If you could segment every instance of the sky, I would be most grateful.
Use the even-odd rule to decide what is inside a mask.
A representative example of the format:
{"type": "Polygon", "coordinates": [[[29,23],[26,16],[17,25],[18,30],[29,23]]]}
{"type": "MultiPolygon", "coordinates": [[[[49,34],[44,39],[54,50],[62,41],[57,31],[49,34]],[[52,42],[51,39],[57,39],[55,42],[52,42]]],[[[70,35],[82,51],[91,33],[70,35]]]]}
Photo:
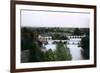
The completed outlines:
{"type": "Polygon", "coordinates": [[[73,28],[77,28],[75,27],[82,28],[89,28],[90,22],[90,14],[85,12],[86,13],[79,12],[75,12],[61,11],[51,11],[37,10],[39,11],[31,10],[21,10],[21,26],[24,27],[24,26],[27,27],[60,27],[73,28]]]}

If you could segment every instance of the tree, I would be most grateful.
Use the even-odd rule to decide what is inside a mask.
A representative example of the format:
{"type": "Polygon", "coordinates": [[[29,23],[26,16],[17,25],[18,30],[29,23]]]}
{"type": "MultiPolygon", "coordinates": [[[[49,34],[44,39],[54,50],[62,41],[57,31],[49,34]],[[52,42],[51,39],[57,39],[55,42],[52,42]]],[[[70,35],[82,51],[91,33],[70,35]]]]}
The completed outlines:
{"type": "Polygon", "coordinates": [[[52,36],[53,41],[54,40],[59,40],[60,39],[60,35],[56,33],[52,36]]]}
{"type": "Polygon", "coordinates": [[[44,60],[45,61],[55,61],[55,59],[53,51],[50,49],[46,52],[45,51],[44,60]]]}
{"type": "Polygon", "coordinates": [[[33,46],[31,44],[33,39],[32,34],[32,33],[29,29],[24,27],[25,28],[21,28],[21,50],[25,50],[31,48],[33,46]]]}
{"type": "Polygon", "coordinates": [[[86,35],[83,39],[82,37],[81,43],[81,47],[82,47],[84,51],[82,52],[84,59],[89,59],[89,51],[90,51],[89,47],[90,49],[89,44],[89,35],[86,35]]]}
{"type": "Polygon", "coordinates": [[[72,34],[75,35],[82,35],[82,33],[79,28],[75,28],[75,29],[72,34]]]}
{"type": "Polygon", "coordinates": [[[42,60],[41,57],[42,53],[43,54],[39,47],[39,45],[35,42],[32,43],[32,48],[30,48],[30,53],[29,62],[40,62],[42,60]]]}
{"type": "Polygon", "coordinates": [[[57,47],[55,52],[56,58],[57,61],[70,60],[71,60],[71,56],[69,50],[68,52],[68,48],[64,46],[65,45],[61,42],[59,42],[58,44],[57,42],[57,47]]]}

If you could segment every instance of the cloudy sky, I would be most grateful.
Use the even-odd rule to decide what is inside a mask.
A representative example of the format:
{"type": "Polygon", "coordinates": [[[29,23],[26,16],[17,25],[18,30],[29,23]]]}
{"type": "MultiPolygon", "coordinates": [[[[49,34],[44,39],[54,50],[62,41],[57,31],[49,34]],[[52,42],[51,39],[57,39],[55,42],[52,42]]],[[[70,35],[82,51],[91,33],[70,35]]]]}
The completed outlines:
{"type": "Polygon", "coordinates": [[[68,27],[72,28],[76,27],[83,28],[89,28],[90,22],[90,14],[89,13],[85,13],[73,12],[69,12],[65,11],[67,12],[63,11],[65,12],[61,11],[56,11],[58,12],[54,11],[45,11],[41,10],[39,11],[25,10],[21,10],[21,26],[36,27],[63,27],[70,28],[68,27]]]}

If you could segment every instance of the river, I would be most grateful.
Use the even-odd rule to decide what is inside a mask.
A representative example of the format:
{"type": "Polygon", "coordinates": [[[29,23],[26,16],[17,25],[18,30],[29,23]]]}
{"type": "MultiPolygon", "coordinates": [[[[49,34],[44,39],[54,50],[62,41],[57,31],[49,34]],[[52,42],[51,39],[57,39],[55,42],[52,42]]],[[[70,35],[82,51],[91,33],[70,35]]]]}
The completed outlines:
{"type": "MultiPolygon", "coordinates": [[[[71,43],[70,44],[66,44],[66,45],[69,49],[72,56],[72,60],[82,60],[83,58],[81,52],[82,48],[77,46],[79,45],[77,44],[75,44],[76,41],[76,43],[81,40],[77,39],[74,39],[76,40],[71,40],[67,41],[71,43]],[[72,41],[73,42],[75,43],[73,45],[72,41]]],[[[49,40],[47,45],[45,45],[46,49],[49,50],[50,49],[55,50],[56,49],[56,45],[51,43],[56,40],[49,40]]],[[[61,40],[57,40],[55,41],[59,41],[61,40]]],[[[63,40],[61,41],[65,41],[67,40],[63,40]]]]}
{"type": "Polygon", "coordinates": [[[70,44],[72,45],[67,45],[67,46],[69,49],[72,56],[72,60],[82,60],[83,58],[81,52],[82,48],[77,46],[78,45],[74,45],[70,44]]]}

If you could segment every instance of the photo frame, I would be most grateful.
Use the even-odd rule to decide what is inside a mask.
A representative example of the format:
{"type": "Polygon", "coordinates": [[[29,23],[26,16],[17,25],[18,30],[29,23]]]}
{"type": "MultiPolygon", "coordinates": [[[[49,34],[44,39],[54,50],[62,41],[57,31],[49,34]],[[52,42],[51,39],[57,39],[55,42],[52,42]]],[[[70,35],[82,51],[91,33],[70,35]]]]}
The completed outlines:
{"type": "Polygon", "coordinates": [[[34,71],[53,70],[66,69],[85,68],[96,67],[96,6],[92,5],[83,5],[73,4],[53,3],[42,2],[24,1],[11,1],[11,72],[21,72],[34,71]],[[51,49],[55,48],[54,49],[54,50],[51,49]],[[38,48],[38,52],[37,50],[38,48]]]}

